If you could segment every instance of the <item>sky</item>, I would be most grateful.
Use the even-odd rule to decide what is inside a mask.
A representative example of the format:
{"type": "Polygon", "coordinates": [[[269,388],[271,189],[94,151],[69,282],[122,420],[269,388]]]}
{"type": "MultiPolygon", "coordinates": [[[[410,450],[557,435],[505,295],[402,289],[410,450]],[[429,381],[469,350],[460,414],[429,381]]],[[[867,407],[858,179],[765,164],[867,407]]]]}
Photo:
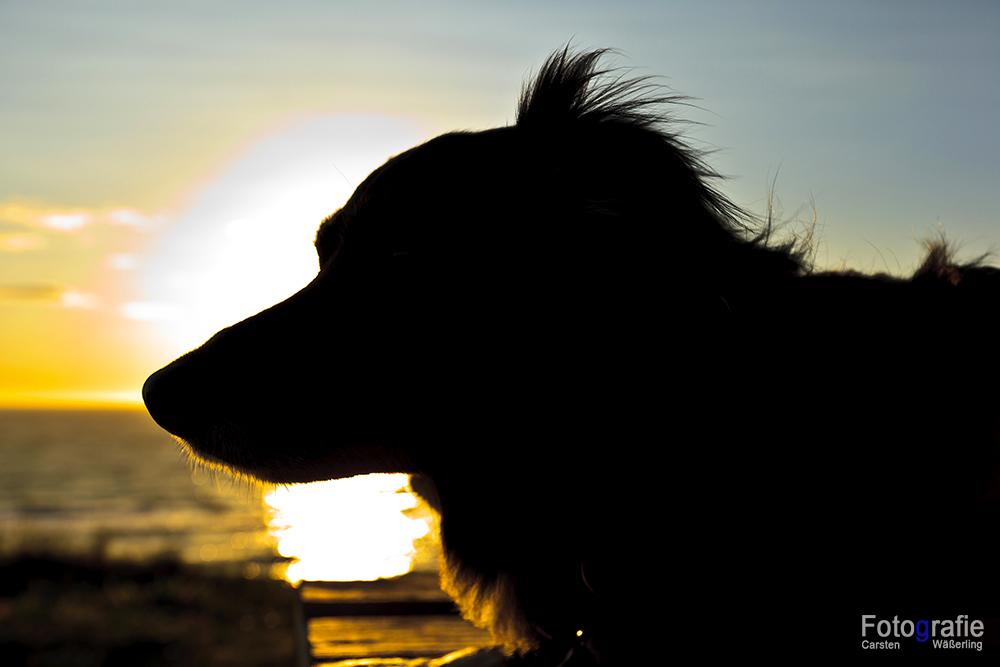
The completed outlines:
{"type": "Polygon", "coordinates": [[[390,156],[447,130],[495,128],[511,122],[522,80],[561,45],[618,48],[617,62],[696,99],[680,110],[690,142],[714,152],[708,161],[729,179],[721,187],[740,206],[764,215],[769,191],[790,229],[816,218],[818,265],[906,273],[918,262],[920,241],[943,230],[969,258],[1000,247],[1000,4],[993,2],[476,2],[198,1],[0,0],[0,406],[135,401],[145,377],[222,328],[277,302],[303,286],[318,270],[311,241],[320,220],[341,205],[361,179],[390,156]]]}

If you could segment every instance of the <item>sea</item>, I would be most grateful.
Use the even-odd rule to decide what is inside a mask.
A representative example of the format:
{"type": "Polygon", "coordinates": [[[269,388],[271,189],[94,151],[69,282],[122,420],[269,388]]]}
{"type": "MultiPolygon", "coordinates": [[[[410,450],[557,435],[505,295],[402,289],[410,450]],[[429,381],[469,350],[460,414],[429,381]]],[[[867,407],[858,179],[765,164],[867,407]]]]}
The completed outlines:
{"type": "Polygon", "coordinates": [[[324,508],[319,517],[294,519],[304,536],[326,535],[326,542],[313,548],[298,538],[282,545],[282,537],[296,534],[286,516],[300,517],[293,509],[307,491],[309,505],[325,504],[316,494],[342,494],[354,480],[343,480],[340,489],[323,489],[314,485],[279,489],[269,488],[197,465],[174,438],[158,427],[144,410],[37,410],[0,410],[0,557],[8,559],[24,553],[138,562],[167,558],[190,564],[278,576],[289,566],[303,566],[309,580],[369,579],[403,573],[414,565],[436,569],[436,555],[421,546],[421,536],[430,533],[412,496],[405,493],[406,476],[395,477],[350,502],[332,502],[356,515],[359,507],[381,506],[402,525],[402,549],[410,564],[397,557],[393,572],[368,571],[381,556],[366,556],[370,568],[362,574],[317,568],[316,559],[331,556],[330,532],[355,555],[372,539],[374,519],[347,521],[363,532],[353,536],[334,522],[338,515],[336,508],[324,508]],[[325,523],[313,528],[306,523],[317,520],[325,523]]]}
{"type": "Polygon", "coordinates": [[[178,442],[156,425],[144,410],[134,409],[111,410],[0,410],[0,554],[8,558],[22,552],[74,557],[95,557],[111,560],[147,561],[169,557],[193,564],[241,565],[251,563],[268,566],[278,557],[275,538],[269,530],[269,508],[263,501],[265,489],[192,464],[178,442]]]}

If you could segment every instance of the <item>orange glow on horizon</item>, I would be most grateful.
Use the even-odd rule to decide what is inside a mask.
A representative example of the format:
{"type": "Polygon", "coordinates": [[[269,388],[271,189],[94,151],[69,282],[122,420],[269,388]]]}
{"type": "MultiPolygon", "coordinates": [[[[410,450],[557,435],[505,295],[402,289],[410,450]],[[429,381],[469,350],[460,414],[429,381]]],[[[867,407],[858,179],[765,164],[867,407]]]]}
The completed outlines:
{"type": "Polygon", "coordinates": [[[126,409],[145,410],[140,391],[124,390],[123,391],[91,392],[84,391],[74,392],[42,391],[0,391],[0,409],[83,409],[87,410],[126,409]]]}
{"type": "Polygon", "coordinates": [[[0,203],[0,407],[107,407],[136,404],[138,399],[112,395],[121,390],[139,391],[147,375],[208,339],[212,334],[283,300],[305,286],[319,270],[312,241],[319,222],[342,204],[358,184],[390,155],[409,148],[423,138],[419,122],[401,116],[319,116],[280,126],[278,133],[255,139],[213,171],[214,180],[177,194],[174,207],[148,212],[124,206],[75,206],[11,197],[0,203]]]}

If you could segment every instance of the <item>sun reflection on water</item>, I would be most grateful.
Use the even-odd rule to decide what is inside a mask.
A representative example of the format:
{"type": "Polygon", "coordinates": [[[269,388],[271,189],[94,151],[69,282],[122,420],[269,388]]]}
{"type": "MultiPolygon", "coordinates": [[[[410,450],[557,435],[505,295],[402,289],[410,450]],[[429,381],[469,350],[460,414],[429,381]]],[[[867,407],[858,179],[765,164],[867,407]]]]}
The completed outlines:
{"type": "Polygon", "coordinates": [[[265,501],[273,510],[269,523],[271,533],[277,538],[279,554],[298,560],[289,565],[285,575],[289,581],[344,581],[371,580],[404,574],[411,569],[415,553],[414,541],[428,534],[430,527],[425,519],[409,517],[404,511],[417,507],[420,501],[409,491],[407,474],[372,474],[337,480],[277,488],[265,496],[265,501]]]}

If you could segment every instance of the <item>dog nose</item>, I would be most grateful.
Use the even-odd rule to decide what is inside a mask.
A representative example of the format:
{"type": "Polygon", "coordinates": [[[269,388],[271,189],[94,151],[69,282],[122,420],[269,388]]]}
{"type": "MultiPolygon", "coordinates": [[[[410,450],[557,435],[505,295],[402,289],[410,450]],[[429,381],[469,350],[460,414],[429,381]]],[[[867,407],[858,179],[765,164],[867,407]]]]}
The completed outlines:
{"type": "Polygon", "coordinates": [[[142,392],[143,400],[150,415],[160,427],[177,436],[183,438],[197,434],[199,421],[195,407],[198,402],[191,394],[191,387],[182,382],[179,376],[183,375],[183,369],[178,366],[178,360],[150,375],[143,385],[142,392]]]}

